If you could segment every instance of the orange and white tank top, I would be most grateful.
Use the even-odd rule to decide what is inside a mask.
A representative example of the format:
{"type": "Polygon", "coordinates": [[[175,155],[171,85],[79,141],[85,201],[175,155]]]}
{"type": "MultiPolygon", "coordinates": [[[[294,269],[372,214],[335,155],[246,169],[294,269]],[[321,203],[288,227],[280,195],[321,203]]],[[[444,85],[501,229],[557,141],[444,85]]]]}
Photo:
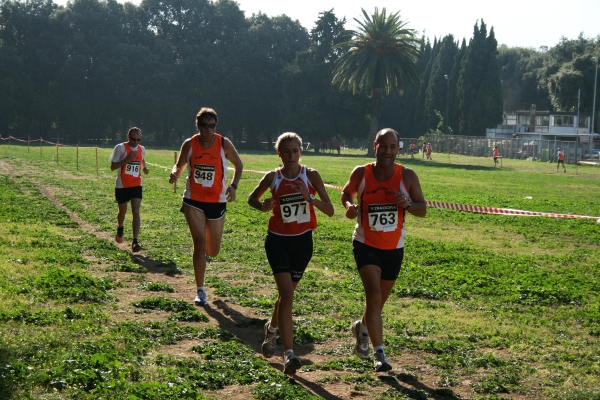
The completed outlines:
{"type": "MultiPolygon", "coordinates": [[[[144,149],[141,145],[137,145],[137,156],[121,167],[117,177],[116,186],[118,188],[126,188],[142,186],[142,176],[141,178],[142,161],[144,158],[144,149]]],[[[126,142],[122,143],[125,149],[125,157],[130,154],[133,150],[129,144],[126,142]]]]}
{"type": "Polygon", "coordinates": [[[560,161],[564,161],[564,153],[561,149],[561,151],[558,151],[558,157],[560,161]]]}
{"type": "Polygon", "coordinates": [[[493,156],[495,157],[499,157],[499,149],[495,148],[493,152],[493,156]]]}
{"type": "Polygon", "coordinates": [[[308,189],[309,193],[314,195],[316,191],[309,182],[306,171],[306,166],[302,166],[297,177],[290,179],[284,177],[280,168],[275,170],[276,174],[271,185],[271,193],[274,200],[274,205],[268,226],[268,230],[276,234],[287,236],[295,236],[317,228],[317,224],[314,206],[304,200],[303,195],[294,188],[294,181],[302,180],[308,189]]]}
{"type": "Polygon", "coordinates": [[[353,235],[353,239],[381,250],[390,250],[404,247],[405,227],[405,210],[397,204],[394,192],[401,192],[408,198],[409,194],[402,179],[402,165],[396,163],[393,176],[387,182],[380,182],[373,176],[373,163],[365,165],[364,174],[358,189],[358,198],[359,213],[356,226],[353,235]]]}
{"type": "Polygon", "coordinates": [[[189,199],[202,202],[215,203],[223,203],[227,201],[226,191],[227,189],[227,159],[223,147],[223,137],[216,133],[213,145],[209,148],[202,147],[200,143],[199,134],[195,134],[190,140],[190,147],[187,155],[188,171],[186,182],[186,187],[183,197],[189,199]]]}

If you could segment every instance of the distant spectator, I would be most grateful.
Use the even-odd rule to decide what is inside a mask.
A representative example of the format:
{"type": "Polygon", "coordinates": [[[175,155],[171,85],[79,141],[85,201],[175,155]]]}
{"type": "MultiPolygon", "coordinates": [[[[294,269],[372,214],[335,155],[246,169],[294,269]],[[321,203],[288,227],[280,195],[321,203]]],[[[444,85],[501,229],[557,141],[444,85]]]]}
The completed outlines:
{"type": "Polygon", "coordinates": [[[498,159],[500,155],[499,154],[499,150],[497,146],[495,146],[493,150],[494,164],[495,168],[496,167],[498,163],[498,159]]]}
{"type": "Polygon", "coordinates": [[[557,153],[557,158],[558,162],[557,163],[557,167],[556,172],[558,172],[559,166],[562,164],[563,169],[566,174],[566,168],[564,164],[564,157],[565,159],[564,151],[561,150],[561,148],[558,148],[557,153]]]}

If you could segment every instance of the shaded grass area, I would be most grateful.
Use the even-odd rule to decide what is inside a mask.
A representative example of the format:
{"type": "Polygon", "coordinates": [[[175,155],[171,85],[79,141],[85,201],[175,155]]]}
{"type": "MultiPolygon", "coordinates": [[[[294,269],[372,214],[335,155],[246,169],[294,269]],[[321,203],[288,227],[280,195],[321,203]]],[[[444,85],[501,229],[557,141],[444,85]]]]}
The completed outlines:
{"type": "MultiPolygon", "coordinates": [[[[401,386],[383,384],[371,371],[371,364],[349,356],[352,345],[347,327],[362,313],[364,298],[351,253],[350,236],[353,226],[336,207],[336,215],[330,219],[320,215],[313,260],[296,293],[294,306],[296,343],[314,344],[316,353],[332,355],[330,362],[303,367],[307,371],[332,371],[331,378],[323,378],[323,386],[341,381],[368,395],[392,398],[454,398],[454,389],[469,380],[472,398],[500,399],[518,395],[528,398],[591,399],[600,397],[600,355],[600,275],[599,226],[596,221],[480,215],[430,208],[426,219],[410,218],[403,269],[383,313],[386,349],[391,355],[416,354],[436,373],[440,389],[407,390],[401,386]],[[337,342],[347,342],[341,350],[337,342]]],[[[97,345],[102,373],[108,380],[93,387],[81,376],[52,387],[58,376],[69,376],[69,369],[58,369],[52,380],[43,380],[26,368],[44,369],[42,361],[29,364],[36,349],[33,342],[14,347],[4,361],[25,371],[20,376],[23,383],[11,383],[2,390],[13,395],[58,390],[66,396],[96,397],[116,386],[122,394],[157,393],[155,398],[175,396],[237,384],[250,384],[256,398],[301,398],[309,395],[272,370],[274,387],[242,375],[263,376],[263,361],[229,335],[205,324],[204,314],[176,308],[179,303],[156,297],[148,298],[138,309],[168,311],[172,320],[161,325],[133,323],[107,329],[105,307],[111,307],[111,290],[116,283],[89,276],[90,257],[114,268],[134,264],[128,254],[79,230],[66,215],[46,201],[26,179],[4,176],[1,191],[8,218],[0,221],[2,274],[0,284],[7,301],[0,305],[0,325],[14,341],[19,333],[37,332],[40,326],[50,327],[42,336],[44,344],[55,350],[56,363],[80,351],[74,344],[90,333],[97,345]],[[184,338],[206,339],[189,357],[148,357],[149,351],[184,338]],[[252,369],[225,363],[225,379],[206,384],[195,371],[221,367],[210,364],[221,353],[230,358],[245,359],[252,369]],[[53,297],[43,288],[61,280],[90,289],[90,298],[78,299],[76,292],[53,297]],[[123,330],[136,342],[119,349],[123,330]],[[18,205],[40,203],[40,214],[18,205]],[[230,377],[231,369],[241,371],[237,377],[230,377]],[[182,386],[169,387],[168,383],[180,382],[182,386]]],[[[600,215],[600,205],[595,201],[600,183],[594,171],[582,168],[582,176],[549,174],[541,163],[507,162],[501,171],[481,165],[453,165],[406,160],[418,173],[427,199],[440,201],[582,215],[600,215]]],[[[262,247],[268,215],[248,208],[244,198],[259,181],[261,174],[244,173],[236,202],[229,204],[222,251],[207,274],[207,284],[221,300],[250,308],[257,316],[268,317],[275,300],[273,282],[262,247]]],[[[191,272],[191,240],[179,208],[181,187],[175,195],[161,170],[155,169],[145,178],[142,211],[142,234],[147,254],[158,262],[191,272]]],[[[38,175],[33,178],[57,189],[55,197],[89,223],[112,233],[117,206],[112,207],[114,174],[104,170],[97,179],[94,172],[69,170],[73,177],[38,175]]],[[[353,166],[368,161],[358,158],[303,156],[304,162],[318,169],[326,182],[342,186],[353,166]]],[[[279,164],[274,155],[242,154],[247,168],[265,171],[279,164]]],[[[171,166],[173,155],[154,153],[152,162],[171,166]]],[[[418,380],[423,371],[417,366],[412,375],[396,375],[396,381],[418,380]]],[[[11,159],[11,166],[27,169],[25,154],[11,159]]],[[[332,188],[329,194],[337,207],[339,192],[332,188]]]]}

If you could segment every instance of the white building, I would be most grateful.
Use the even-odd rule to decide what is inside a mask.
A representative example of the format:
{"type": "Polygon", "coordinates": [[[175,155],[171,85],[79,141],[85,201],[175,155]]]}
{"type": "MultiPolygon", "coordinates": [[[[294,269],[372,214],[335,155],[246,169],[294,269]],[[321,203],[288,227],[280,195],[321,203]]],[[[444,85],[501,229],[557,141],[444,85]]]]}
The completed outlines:
{"type": "Polygon", "coordinates": [[[503,124],[496,125],[496,128],[490,128],[486,129],[486,137],[491,138],[519,138],[535,140],[570,141],[576,142],[578,138],[580,143],[591,143],[591,137],[596,141],[600,140],[597,133],[592,134],[590,129],[591,121],[590,115],[585,113],[580,113],[578,117],[577,112],[559,112],[551,113],[548,111],[537,111],[534,103],[530,111],[521,110],[511,114],[505,114],[503,124]]]}

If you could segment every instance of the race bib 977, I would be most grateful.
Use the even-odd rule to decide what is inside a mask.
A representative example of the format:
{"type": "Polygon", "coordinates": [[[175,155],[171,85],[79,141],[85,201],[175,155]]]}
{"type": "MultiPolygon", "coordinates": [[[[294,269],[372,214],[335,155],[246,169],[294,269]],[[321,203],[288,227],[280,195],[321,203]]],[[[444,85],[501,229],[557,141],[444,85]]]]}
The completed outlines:
{"type": "Polygon", "coordinates": [[[308,204],[300,193],[284,195],[279,197],[280,208],[282,217],[284,223],[290,223],[294,222],[301,223],[305,223],[310,221],[310,213],[308,208],[308,204]]]}

